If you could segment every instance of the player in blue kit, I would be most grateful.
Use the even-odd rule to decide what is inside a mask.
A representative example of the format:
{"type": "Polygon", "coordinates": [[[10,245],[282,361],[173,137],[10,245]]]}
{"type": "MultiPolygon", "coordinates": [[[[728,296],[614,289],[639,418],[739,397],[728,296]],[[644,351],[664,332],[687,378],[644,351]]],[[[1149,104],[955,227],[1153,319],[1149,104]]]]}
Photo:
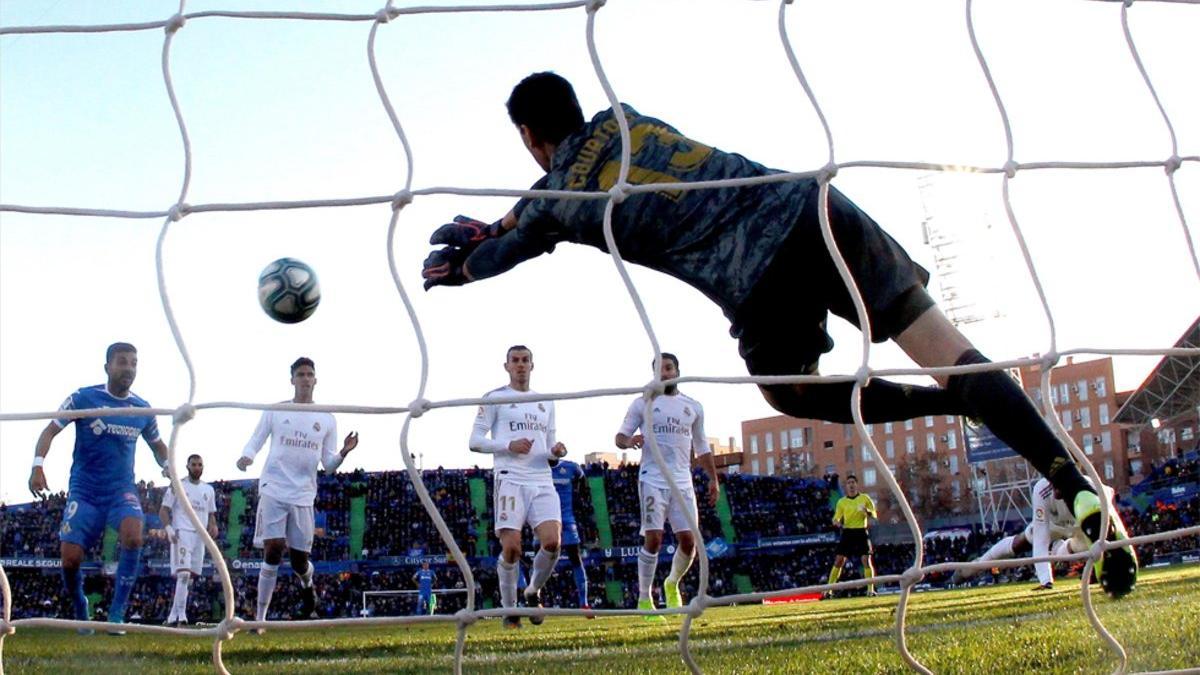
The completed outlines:
{"type": "Polygon", "coordinates": [[[423,561],[420,569],[413,576],[413,581],[418,587],[418,599],[415,613],[419,615],[433,614],[436,606],[433,600],[433,585],[437,575],[430,568],[430,563],[427,561],[423,561]]]}
{"type": "MultiPolygon", "coordinates": [[[[819,221],[821,184],[815,179],[774,180],[781,172],[688,138],[670,125],[622,104],[620,113],[628,129],[631,159],[626,182],[637,186],[757,178],[753,185],[687,190],[665,189],[615,195],[618,200],[541,198],[520,200],[501,220],[488,224],[461,216],[435,231],[429,242],[440,246],[424,262],[425,287],[460,285],[502,273],[567,241],[609,250],[603,231],[604,212],[611,207],[612,235],[623,259],[670,275],[696,288],[724,310],[749,371],[755,375],[816,375],[820,357],[834,346],[825,329],[829,311],[858,326],[857,312],[826,245],[819,221]],[[781,312],[792,318],[786,330],[778,328],[781,312]]],[[[861,390],[861,411],[867,424],[941,414],[974,416],[1042,473],[1061,493],[1090,541],[1127,539],[1119,514],[1112,511],[1109,532],[1100,533],[1100,499],[1022,389],[1003,371],[991,370],[935,377],[939,386],[916,386],[873,378],[861,390]]],[[[829,187],[827,209],[833,237],[864,300],[873,341],[894,340],[918,366],[929,368],[990,363],[937,307],[925,288],[930,276],[878,224],[839,191],[829,187]]],[[[515,87],[507,103],[509,115],[530,155],[546,173],[534,189],[599,192],[618,188],[623,140],[616,111],[607,108],[586,122],[571,84],[552,72],[530,74],[515,87]]],[[[761,384],[763,397],[780,412],[796,417],[850,423],[853,382],[761,384]]],[[[1134,589],[1138,562],[1131,546],[1107,550],[1096,568],[1105,591],[1118,598],[1134,589]]]]}
{"type": "MultiPolygon", "coordinates": [[[[67,502],[59,532],[64,587],[72,602],[75,620],[88,620],[88,602],[83,589],[83,576],[80,570],[87,549],[101,537],[107,524],[119,532],[120,549],[115,588],[108,613],[108,622],[123,624],[126,604],[138,576],[143,538],[143,514],[134,480],[134,455],[139,435],[150,445],[160,466],[165,466],[168,452],[153,416],[124,416],[108,415],[99,417],[63,418],[52,420],[42,432],[37,442],[29,486],[35,496],[42,498],[50,493],[43,465],[54,438],[71,422],[77,423],[67,502]]],[[[105,368],[107,384],[84,387],[71,394],[59,409],[64,411],[103,408],[151,407],[148,403],[130,391],[137,369],[137,351],[133,345],[119,342],[107,347],[105,368]]],[[[109,634],[124,634],[118,629],[112,629],[109,634]]]]}
{"type": "Polygon", "coordinates": [[[582,558],[580,546],[581,542],[573,510],[574,490],[574,481],[584,478],[584,472],[577,463],[566,460],[560,460],[551,469],[554,486],[560,501],[562,523],[561,544],[573,567],[579,605],[583,609],[590,609],[588,594],[586,567],[582,558]]]}

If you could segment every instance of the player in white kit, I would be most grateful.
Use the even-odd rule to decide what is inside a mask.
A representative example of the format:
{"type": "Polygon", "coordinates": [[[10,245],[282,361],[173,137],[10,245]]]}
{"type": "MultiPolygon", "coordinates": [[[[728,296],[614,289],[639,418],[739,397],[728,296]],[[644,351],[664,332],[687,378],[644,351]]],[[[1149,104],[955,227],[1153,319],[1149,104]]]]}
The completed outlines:
{"type": "MultiPolygon", "coordinates": [[[[204,541],[182,508],[176,508],[177,502],[174,492],[169,484],[164,492],[159,512],[159,516],[170,543],[170,563],[172,572],[176,578],[176,585],[171,609],[165,625],[175,627],[188,624],[186,609],[190,584],[193,576],[199,576],[202,572],[205,553],[204,541]]],[[[188,475],[181,483],[188,501],[200,521],[205,523],[210,536],[215,539],[218,535],[215,492],[211,485],[200,480],[204,467],[201,455],[193,454],[187,458],[188,475]]]]}
{"type": "MultiPolygon", "coordinates": [[[[313,568],[309,560],[314,532],[314,503],[317,492],[318,463],[333,473],[358,443],[357,432],[349,432],[338,452],[336,422],[332,414],[321,412],[266,410],[236,464],[243,471],[250,467],[269,435],[271,447],[259,480],[259,500],[256,517],[254,545],[264,549],[264,563],[259,571],[256,620],[265,620],[275,587],[283,552],[287,547],[292,568],[300,580],[302,604],[300,612],[292,618],[304,619],[315,618],[315,591],[313,587],[313,568]]],[[[291,382],[294,387],[293,404],[311,404],[316,383],[315,366],[311,359],[302,356],[291,365],[291,382]]]]}
{"type": "MultiPolygon", "coordinates": [[[[1085,551],[1089,546],[1087,540],[1079,529],[1074,515],[1056,490],[1047,479],[1041,478],[1033,485],[1031,497],[1033,517],[1023,532],[1003,538],[976,560],[976,562],[1014,558],[1031,552],[1033,557],[1070,554],[1085,551]]],[[[1050,562],[1038,562],[1034,564],[1039,583],[1035,590],[1053,589],[1053,571],[1050,562]]],[[[951,580],[952,584],[962,583],[976,575],[979,570],[956,570],[951,580]]],[[[1113,490],[1105,485],[1104,490],[1111,502],[1113,490]]]]}
{"type": "MultiPolygon", "coordinates": [[[[522,527],[528,522],[540,544],[532,565],[532,572],[524,594],[527,607],[541,607],[540,592],[559,559],[561,524],[560,502],[554,486],[550,466],[566,454],[566,447],[555,439],[555,411],[553,401],[524,401],[519,403],[487,404],[480,406],[469,443],[471,451],[494,454],[494,506],[495,530],[503,548],[497,566],[502,607],[516,607],[522,527]]],[[[533,360],[531,351],[523,345],[509,347],[504,366],[510,377],[509,385],[488,392],[483,398],[531,393],[530,382],[533,360]]],[[[519,616],[505,616],[504,627],[517,628],[521,625],[519,616]]],[[[535,625],[543,623],[543,616],[534,616],[529,619],[535,625]]]]}
{"type": "MultiPolygon", "coordinates": [[[[685,515],[685,508],[698,524],[699,517],[692,479],[691,464],[693,451],[709,478],[707,499],[709,506],[715,506],[720,493],[715,463],[706,439],[703,424],[703,409],[699,402],[679,392],[677,386],[672,384],[652,400],[652,417],[647,424],[645,417],[645,400],[639,397],[631,404],[614,442],[621,449],[644,448],[644,435],[648,430],[654,434],[669,474],[666,478],[651,453],[644,449],[640,465],[639,492],[641,511],[641,532],[645,541],[638,555],[639,609],[654,610],[652,587],[663,537],[664,523],[669,520],[677,542],[670,573],[664,581],[663,588],[667,607],[682,607],[682,599],[678,586],[694,559],[696,539],[685,515]],[[669,481],[673,481],[683,496],[683,504],[673,498],[669,481]]],[[[675,355],[664,352],[661,356],[660,375],[663,380],[679,378],[679,362],[675,355]]],[[[666,621],[662,616],[647,616],[650,621],[666,621]]]]}

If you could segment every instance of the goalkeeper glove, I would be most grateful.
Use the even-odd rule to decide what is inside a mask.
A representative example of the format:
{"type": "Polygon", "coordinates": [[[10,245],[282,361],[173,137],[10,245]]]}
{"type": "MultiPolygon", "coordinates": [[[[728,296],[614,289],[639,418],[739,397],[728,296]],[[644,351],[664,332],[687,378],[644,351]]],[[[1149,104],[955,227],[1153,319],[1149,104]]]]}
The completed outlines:
{"type": "Polygon", "coordinates": [[[490,225],[463,215],[457,215],[453,222],[442,225],[431,235],[429,243],[435,245],[447,245],[464,249],[469,252],[486,239],[495,238],[504,233],[499,220],[490,225]]]}
{"type": "Polygon", "coordinates": [[[425,280],[423,288],[427,291],[435,285],[459,286],[471,281],[463,274],[463,265],[470,252],[454,246],[446,246],[430,253],[423,263],[422,275],[425,280]]]}

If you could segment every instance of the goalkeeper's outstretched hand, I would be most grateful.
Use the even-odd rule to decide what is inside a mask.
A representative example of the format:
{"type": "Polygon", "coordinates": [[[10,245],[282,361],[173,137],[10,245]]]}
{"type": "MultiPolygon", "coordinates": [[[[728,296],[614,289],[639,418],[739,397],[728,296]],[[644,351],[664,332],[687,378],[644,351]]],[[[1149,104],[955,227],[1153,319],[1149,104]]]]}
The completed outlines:
{"type": "Polygon", "coordinates": [[[454,218],[453,222],[445,224],[434,231],[430,238],[429,243],[435,245],[447,245],[463,249],[469,252],[487,239],[498,237],[503,233],[500,221],[488,224],[463,215],[459,215],[454,218]]]}
{"type": "Polygon", "coordinates": [[[422,275],[425,280],[423,288],[427,291],[436,285],[459,286],[469,282],[463,271],[463,265],[469,254],[467,250],[453,246],[446,246],[430,253],[423,263],[422,275]]]}

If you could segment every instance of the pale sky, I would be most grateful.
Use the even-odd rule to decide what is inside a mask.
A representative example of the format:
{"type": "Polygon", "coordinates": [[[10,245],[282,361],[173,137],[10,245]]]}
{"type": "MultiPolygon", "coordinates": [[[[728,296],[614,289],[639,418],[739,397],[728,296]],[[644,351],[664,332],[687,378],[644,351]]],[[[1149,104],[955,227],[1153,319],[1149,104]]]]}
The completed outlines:
{"type": "MultiPolygon", "coordinates": [[[[291,397],[287,365],[301,354],[317,360],[319,403],[404,406],[416,396],[420,360],[413,331],[388,272],[385,247],[390,208],[384,206],[190,215],[170,228],[165,256],[169,294],[197,372],[197,402],[228,400],[270,403],[291,397]],[[273,323],[258,309],[254,285],[260,268],[282,255],[305,259],[320,275],[324,300],[313,318],[294,327],[273,323]]],[[[174,37],[170,69],[194,149],[189,204],[391,195],[403,186],[407,163],[371,81],[366,46],[370,22],[340,23],[194,18],[174,37]]],[[[180,193],[184,152],[159,70],[164,32],[0,36],[0,203],[142,210],[167,209],[180,193]]],[[[51,411],[74,389],[103,381],[103,349],[117,339],[138,345],[141,369],[133,390],[156,406],[175,407],[187,400],[187,375],[166,323],[155,283],[154,246],[162,221],[2,213],[0,217],[0,413],[51,411]]],[[[566,245],[501,277],[460,288],[421,291],[420,267],[432,229],[460,213],[491,221],[510,207],[511,198],[420,197],[401,212],[395,254],[431,350],[429,399],[474,397],[505,383],[503,352],[513,342],[533,347],[535,389],[547,392],[640,385],[650,379],[650,346],[609,258],[595,249],[566,245]]],[[[967,38],[964,4],[958,1],[805,0],[788,7],[789,38],[832,128],[837,159],[998,166],[1006,160],[1003,128],[967,38]]],[[[776,2],[610,0],[595,17],[598,54],[619,98],[708,144],[787,170],[818,169],[827,155],[824,135],[785,57],[776,29],[776,2]]],[[[1200,288],[1161,167],[1157,169],[1023,171],[1011,182],[1012,203],[1057,320],[1059,348],[1170,347],[1197,314],[1200,288]]],[[[511,86],[532,71],[551,69],[573,80],[587,117],[608,106],[587,55],[583,9],[556,12],[403,16],[380,29],[377,50],[383,79],[413,149],[413,185],[524,189],[540,176],[503,111],[511,86]]],[[[1170,138],[1124,44],[1118,3],[1077,0],[985,0],[975,3],[976,31],[1010,115],[1018,161],[1165,160],[1170,138]]],[[[1048,351],[1050,334],[1006,220],[997,175],[946,178],[935,212],[963,214],[965,246],[980,246],[967,221],[993,222],[976,284],[997,292],[1004,316],[965,329],[994,361],[1048,351]]],[[[1181,155],[1200,155],[1200,93],[1195,84],[1198,7],[1139,1],[1130,10],[1130,28],[1178,136],[1181,155]]],[[[653,271],[631,268],[663,348],[679,354],[684,375],[745,375],[726,321],[702,295],[653,271]]],[[[922,243],[919,171],[846,168],[833,181],[932,270],[932,250],[922,243]]],[[[173,15],[176,3],[4,1],[0,26],[152,21],[173,15]]],[[[254,411],[204,411],[181,430],[179,453],[203,453],[209,478],[257,477],[232,466],[258,418],[254,411]]],[[[433,411],[413,423],[410,441],[427,466],[490,465],[465,447],[475,407],[433,411]]],[[[609,448],[630,397],[559,402],[558,434],[575,458],[609,448]]],[[[740,421],[774,414],[751,385],[688,385],[684,389],[705,404],[709,436],[740,436],[740,421]]],[[[359,430],[362,444],[345,465],[377,470],[402,468],[397,437],[404,418],[341,415],[340,431],[359,430]]],[[[23,502],[34,443],[45,421],[0,423],[0,500],[23,502]]],[[[857,331],[834,320],[835,351],[821,362],[824,374],[854,372],[861,357],[857,331]]],[[[1188,161],[1175,176],[1193,238],[1200,239],[1200,165],[1188,161]]],[[[331,11],[329,2],[188,2],[186,12],[218,8],[331,11]]],[[[58,437],[46,466],[52,489],[66,488],[73,434],[58,437]]],[[[1117,387],[1136,388],[1157,359],[1116,359],[1117,387]]],[[[881,344],[870,352],[874,368],[911,366],[895,347],[881,344]]],[[[337,12],[373,13],[381,3],[340,2],[337,12]]],[[[149,450],[140,450],[138,477],[157,475],[149,450]]]]}

